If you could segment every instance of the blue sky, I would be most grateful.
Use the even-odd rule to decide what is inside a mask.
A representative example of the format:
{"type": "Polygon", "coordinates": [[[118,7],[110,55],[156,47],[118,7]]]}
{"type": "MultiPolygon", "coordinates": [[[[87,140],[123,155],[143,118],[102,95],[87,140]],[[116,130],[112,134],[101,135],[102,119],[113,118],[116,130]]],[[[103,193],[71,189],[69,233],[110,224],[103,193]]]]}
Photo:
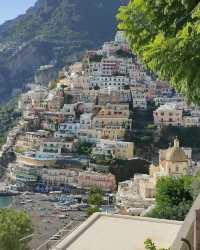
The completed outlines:
{"type": "Polygon", "coordinates": [[[0,0],[0,24],[1,24],[6,21],[14,18],[21,14],[25,13],[25,12],[29,7],[33,6],[36,1],[37,0],[0,0]]]}

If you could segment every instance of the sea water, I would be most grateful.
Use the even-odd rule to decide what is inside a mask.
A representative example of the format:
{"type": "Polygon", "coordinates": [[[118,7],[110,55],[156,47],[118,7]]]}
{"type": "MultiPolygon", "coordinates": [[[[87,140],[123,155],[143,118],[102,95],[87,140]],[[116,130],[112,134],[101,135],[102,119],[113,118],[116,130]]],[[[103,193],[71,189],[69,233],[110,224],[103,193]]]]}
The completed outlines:
{"type": "Polygon", "coordinates": [[[0,197],[0,208],[4,208],[8,207],[11,203],[12,201],[12,197],[10,196],[8,197],[0,197]]]}

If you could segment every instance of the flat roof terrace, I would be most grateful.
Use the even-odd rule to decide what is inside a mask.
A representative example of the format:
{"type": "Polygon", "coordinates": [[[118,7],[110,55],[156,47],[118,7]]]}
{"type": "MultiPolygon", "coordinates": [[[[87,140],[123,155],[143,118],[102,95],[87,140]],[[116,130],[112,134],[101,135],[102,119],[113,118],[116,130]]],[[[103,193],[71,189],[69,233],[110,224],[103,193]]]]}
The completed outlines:
{"type": "Polygon", "coordinates": [[[162,247],[167,248],[171,246],[182,224],[182,222],[163,220],[141,217],[137,217],[117,215],[111,215],[96,213],[88,219],[78,228],[60,242],[56,246],[51,249],[56,250],[144,250],[144,241],[149,238],[153,240],[158,248],[162,247]]]}

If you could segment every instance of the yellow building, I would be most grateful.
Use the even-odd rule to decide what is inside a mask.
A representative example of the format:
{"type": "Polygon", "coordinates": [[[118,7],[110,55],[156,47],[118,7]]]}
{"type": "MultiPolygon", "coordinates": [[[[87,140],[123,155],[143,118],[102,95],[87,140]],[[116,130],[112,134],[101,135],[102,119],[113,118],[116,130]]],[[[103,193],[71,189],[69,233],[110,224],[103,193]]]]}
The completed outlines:
{"type": "Polygon", "coordinates": [[[190,159],[189,159],[187,154],[185,153],[184,149],[181,148],[179,144],[179,140],[177,138],[174,140],[174,144],[173,147],[169,147],[168,149],[160,151],[160,159],[159,163],[160,171],[166,173],[166,175],[178,176],[183,175],[187,175],[189,172],[190,159]]]}
{"type": "Polygon", "coordinates": [[[111,104],[109,103],[105,105],[100,105],[95,107],[96,113],[95,117],[93,118],[92,125],[93,128],[99,128],[116,129],[114,128],[123,129],[131,129],[132,123],[132,119],[128,118],[130,117],[129,105],[127,104],[111,104]]]}
{"type": "Polygon", "coordinates": [[[36,149],[39,148],[40,145],[43,140],[49,136],[49,132],[44,130],[37,130],[39,131],[31,132],[27,132],[24,134],[19,135],[16,141],[15,146],[15,150],[18,151],[25,151],[30,150],[34,148],[36,149]]]}
{"type": "Polygon", "coordinates": [[[156,195],[155,194],[156,183],[159,178],[165,176],[182,176],[190,174],[191,160],[191,149],[183,148],[181,148],[179,144],[179,140],[176,138],[174,141],[174,145],[164,150],[160,150],[159,155],[159,165],[151,165],[149,171],[149,175],[144,179],[142,175],[136,178],[140,179],[138,187],[139,187],[139,192],[142,197],[146,199],[147,198],[152,198],[152,195],[156,195]]]}
{"type": "Polygon", "coordinates": [[[126,129],[122,128],[111,129],[107,128],[104,128],[100,130],[101,134],[101,139],[116,140],[123,139],[125,135],[126,129]]]}
{"type": "Polygon", "coordinates": [[[90,141],[90,139],[94,139],[96,141],[97,139],[101,139],[114,140],[112,141],[123,139],[126,131],[126,129],[118,128],[113,129],[105,128],[99,128],[95,129],[81,129],[79,132],[79,136],[80,140],[85,141],[90,141]]]}
{"type": "Polygon", "coordinates": [[[128,118],[118,117],[106,117],[108,118],[102,117],[94,117],[93,121],[92,122],[92,126],[95,128],[102,128],[117,129],[115,128],[122,129],[131,129],[132,124],[132,120],[128,118]]]}
{"type": "Polygon", "coordinates": [[[115,118],[120,117],[120,118],[124,117],[125,118],[129,118],[130,114],[129,109],[129,105],[127,104],[112,104],[108,103],[108,104],[101,106],[96,106],[96,109],[98,112],[97,116],[100,118],[106,118],[110,117],[115,118]]]}
{"type": "Polygon", "coordinates": [[[164,150],[160,150],[159,155],[160,156],[158,165],[151,164],[149,170],[149,174],[135,174],[133,179],[126,181],[118,183],[118,190],[116,196],[116,202],[118,206],[124,209],[129,213],[139,215],[146,213],[146,209],[150,207],[155,204],[156,186],[157,181],[162,177],[167,176],[178,176],[190,174],[191,162],[191,149],[187,148],[181,148],[179,144],[179,139],[174,139],[174,145],[164,150]]]}

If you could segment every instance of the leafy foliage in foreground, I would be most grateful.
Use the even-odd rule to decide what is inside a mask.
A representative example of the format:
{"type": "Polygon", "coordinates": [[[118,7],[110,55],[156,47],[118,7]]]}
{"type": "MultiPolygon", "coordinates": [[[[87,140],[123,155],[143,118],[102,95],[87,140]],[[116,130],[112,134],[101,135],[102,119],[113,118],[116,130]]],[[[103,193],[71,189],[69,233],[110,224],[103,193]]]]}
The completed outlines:
{"type": "Polygon", "coordinates": [[[165,1],[145,0],[130,0],[129,5],[120,7],[118,18],[121,22],[118,28],[125,30],[130,46],[134,53],[146,64],[148,68],[156,73],[159,77],[170,81],[173,86],[187,97],[189,101],[200,103],[200,71],[199,73],[200,59],[199,55],[200,49],[200,0],[169,0],[165,1]]]}
{"type": "Polygon", "coordinates": [[[24,239],[25,237],[30,235],[32,232],[32,228],[31,221],[28,215],[24,212],[17,211],[13,209],[1,209],[0,212],[0,250],[28,250],[27,245],[30,239],[29,237],[29,240],[24,239]]]}
{"type": "Polygon", "coordinates": [[[166,219],[175,220],[180,220],[180,221],[184,220],[186,215],[190,209],[192,205],[193,201],[193,198],[191,192],[191,186],[196,177],[187,176],[184,176],[180,177],[164,177],[159,179],[156,186],[156,205],[154,209],[147,215],[150,217],[166,219]]]}
{"type": "Polygon", "coordinates": [[[152,241],[151,239],[147,239],[144,243],[145,247],[146,250],[170,250],[168,249],[163,249],[165,248],[159,249],[158,249],[152,241]]]}

